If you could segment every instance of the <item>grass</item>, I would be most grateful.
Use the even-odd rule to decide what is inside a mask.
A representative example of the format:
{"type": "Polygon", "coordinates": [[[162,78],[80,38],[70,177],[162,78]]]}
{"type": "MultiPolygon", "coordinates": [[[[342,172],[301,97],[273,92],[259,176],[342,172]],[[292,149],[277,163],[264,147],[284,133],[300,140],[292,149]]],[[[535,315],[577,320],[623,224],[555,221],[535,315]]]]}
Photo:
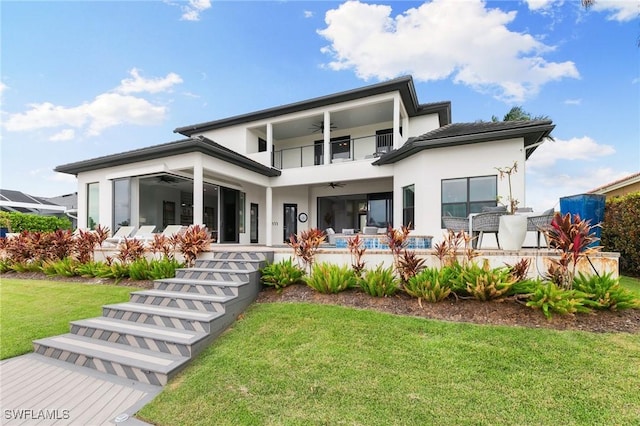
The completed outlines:
{"type": "Polygon", "coordinates": [[[138,288],[108,285],[82,284],[40,280],[4,279],[0,280],[1,309],[0,314],[0,360],[33,351],[32,340],[69,332],[69,322],[78,319],[101,316],[101,305],[128,301],[130,291],[140,290],[138,288]]]}
{"type": "Polygon", "coordinates": [[[639,298],[640,296],[640,279],[638,278],[631,277],[627,276],[620,276],[620,284],[624,287],[632,291],[638,295],[639,298]]]}
{"type": "Polygon", "coordinates": [[[253,305],[232,328],[209,347],[152,402],[137,414],[143,419],[157,425],[317,425],[321,424],[386,425],[435,424],[442,425],[531,425],[636,424],[640,416],[640,334],[601,334],[441,322],[327,305],[273,303],[253,305]]]}

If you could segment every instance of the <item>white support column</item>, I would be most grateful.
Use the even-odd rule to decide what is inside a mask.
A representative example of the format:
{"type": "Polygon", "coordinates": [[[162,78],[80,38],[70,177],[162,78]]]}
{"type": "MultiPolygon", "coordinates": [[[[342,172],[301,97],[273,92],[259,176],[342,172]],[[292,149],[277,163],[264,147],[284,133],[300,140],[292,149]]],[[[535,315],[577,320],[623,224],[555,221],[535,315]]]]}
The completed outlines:
{"type": "Polygon", "coordinates": [[[402,143],[401,141],[400,128],[400,99],[399,95],[395,95],[393,102],[393,148],[396,149],[400,148],[402,143]]]}
{"type": "Polygon", "coordinates": [[[272,203],[273,205],[272,194],[272,187],[266,187],[266,197],[265,195],[266,203],[265,209],[266,211],[266,246],[270,247],[272,246],[273,224],[273,210],[272,203]]]}
{"type": "Polygon", "coordinates": [[[194,178],[193,191],[193,224],[197,224],[201,225],[204,223],[203,216],[204,201],[203,170],[201,154],[198,153],[195,159],[193,171],[194,178]]]}
{"type": "Polygon", "coordinates": [[[272,160],[273,144],[273,127],[272,123],[267,123],[266,131],[267,137],[267,145],[266,149],[269,154],[270,158],[269,160],[270,164],[268,165],[273,166],[273,164],[271,164],[272,160]]]}
{"type": "Polygon", "coordinates": [[[331,152],[330,148],[331,128],[330,115],[329,111],[325,111],[323,121],[323,134],[324,138],[323,151],[324,164],[327,165],[331,163],[331,159],[330,156],[331,152]]]}
{"type": "Polygon", "coordinates": [[[132,177],[130,180],[130,205],[131,225],[138,227],[142,225],[146,225],[146,223],[140,224],[140,208],[139,177],[132,177]]]}

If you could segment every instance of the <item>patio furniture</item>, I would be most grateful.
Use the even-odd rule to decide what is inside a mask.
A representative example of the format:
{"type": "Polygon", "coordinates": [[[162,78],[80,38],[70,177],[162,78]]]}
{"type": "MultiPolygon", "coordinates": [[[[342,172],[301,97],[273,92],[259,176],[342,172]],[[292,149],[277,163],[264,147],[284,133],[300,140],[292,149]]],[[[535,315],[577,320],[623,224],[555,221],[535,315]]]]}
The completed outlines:
{"type": "Polygon", "coordinates": [[[335,240],[336,234],[333,228],[326,228],[325,233],[327,237],[327,240],[328,244],[335,245],[335,240]]]}
{"type": "Polygon", "coordinates": [[[374,235],[378,234],[378,227],[372,226],[364,226],[362,232],[365,235],[374,235]]]}
{"type": "MultiPolygon", "coordinates": [[[[476,214],[471,217],[471,231],[475,241],[474,248],[481,248],[484,233],[493,233],[496,237],[496,241],[498,241],[498,233],[500,217],[506,214],[506,211],[489,211],[476,214]]],[[[498,248],[500,248],[499,241],[498,243],[498,248]]]]}
{"type": "Polygon", "coordinates": [[[125,238],[129,238],[136,228],[133,226],[121,226],[118,230],[113,236],[106,239],[105,242],[116,245],[123,241],[125,238]]]}
{"type": "Polygon", "coordinates": [[[153,239],[153,233],[156,227],[155,225],[146,225],[142,226],[135,232],[131,238],[139,239],[144,240],[153,239]]]}
{"type": "Polygon", "coordinates": [[[541,215],[534,215],[528,216],[527,227],[527,231],[532,231],[537,232],[537,248],[540,249],[540,238],[541,234],[545,234],[545,242],[546,240],[546,234],[543,232],[548,229],[551,225],[555,212],[553,208],[544,211],[541,215]]]}
{"type": "Polygon", "coordinates": [[[442,219],[445,228],[450,231],[457,232],[463,231],[467,233],[469,232],[469,218],[465,217],[443,216],[442,219]]]}

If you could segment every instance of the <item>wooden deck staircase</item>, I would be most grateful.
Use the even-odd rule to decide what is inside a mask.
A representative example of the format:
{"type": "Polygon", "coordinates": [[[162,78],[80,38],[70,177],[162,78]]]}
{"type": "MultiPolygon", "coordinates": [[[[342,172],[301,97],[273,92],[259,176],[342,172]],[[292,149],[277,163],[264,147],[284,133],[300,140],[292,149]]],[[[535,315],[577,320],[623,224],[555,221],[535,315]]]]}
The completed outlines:
{"type": "Polygon", "coordinates": [[[260,288],[259,269],[272,260],[273,254],[269,252],[232,251],[228,252],[214,251],[197,260],[195,267],[177,270],[175,278],[156,280],[153,290],[132,292],[130,302],[103,306],[103,317],[71,322],[70,333],[34,341],[35,352],[53,358],[133,380],[156,385],[164,385],[198,353],[234,322],[238,315],[255,300],[260,288]]]}

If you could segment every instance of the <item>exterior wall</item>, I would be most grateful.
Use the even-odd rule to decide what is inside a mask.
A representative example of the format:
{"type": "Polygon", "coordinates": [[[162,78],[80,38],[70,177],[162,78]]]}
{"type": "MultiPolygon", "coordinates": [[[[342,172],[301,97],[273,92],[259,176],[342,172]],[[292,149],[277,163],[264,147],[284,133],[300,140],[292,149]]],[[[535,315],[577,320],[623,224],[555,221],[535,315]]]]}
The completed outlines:
{"type": "Polygon", "coordinates": [[[617,188],[613,190],[605,192],[599,192],[604,194],[607,199],[612,197],[621,196],[636,192],[640,192],[640,181],[623,187],[617,188]]]}
{"type": "Polygon", "coordinates": [[[438,114],[430,114],[428,115],[413,117],[409,120],[409,129],[403,129],[403,136],[406,141],[410,137],[416,137],[438,128],[441,127],[438,114]]]}
{"type": "Polygon", "coordinates": [[[283,235],[284,230],[283,217],[284,213],[283,204],[297,204],[298,214],[304,212],[310,216],[306,223],[297,222],[297,228],[298,232],[311,228],[311,215],[309,197],[309,189],[303,185],[296,187],[292,187],[278,188],[273,190],[273,219],[271,224],[265,224],[272,227],[272,245],[282,245],[284,240],[283,235]]]}
{"type": "MultiPolygon", "coordinates": [[[[495,168],[510,165],[517,160],[520,167],[519,172],[512,176],[513,196],[521,201],[521,205],[525,205],[524,193],[525,189],[524,166],[525,157],[523,140],[508,140],[426,150],[394,164],[394,227],[399,227],[402,223],[402,187],[415,184],[415,229],[413,233],[420,235],[430,235],[434,237],[434,243],[442,240],[443,231],[440,227],[441,221],[441,180],[445,179],[491,175],[497,175],[495,168]]],[[[502,180],[498,179],[498,193],[505,201],[508,196],[508,183],[506,179],[502,180]]],[[[492,235],[486,235],[482,246],[498,245],[492,235]]]]}

